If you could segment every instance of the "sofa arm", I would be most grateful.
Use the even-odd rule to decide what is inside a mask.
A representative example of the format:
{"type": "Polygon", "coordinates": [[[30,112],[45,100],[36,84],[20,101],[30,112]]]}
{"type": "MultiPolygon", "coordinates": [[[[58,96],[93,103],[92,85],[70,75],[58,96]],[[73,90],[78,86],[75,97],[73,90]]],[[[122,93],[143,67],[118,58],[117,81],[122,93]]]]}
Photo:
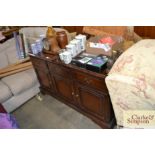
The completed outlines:
{"type": "Polygon", "coordinates": [[[129,110],[154,110],[155,108],[155,80],[154,82],[155,77],[155,73],[153,72],[155,69],[155,60],[154,62],[155,54],[155,40],[147,39],[148,40],[144,40],[140,41],[134,45],[122,54],[117,60],[106,78],[106,84],[109,91],[110,96],[114,110],[117,122],[117,124],[123,126],[123,113],[124,113],[129,110]]]}

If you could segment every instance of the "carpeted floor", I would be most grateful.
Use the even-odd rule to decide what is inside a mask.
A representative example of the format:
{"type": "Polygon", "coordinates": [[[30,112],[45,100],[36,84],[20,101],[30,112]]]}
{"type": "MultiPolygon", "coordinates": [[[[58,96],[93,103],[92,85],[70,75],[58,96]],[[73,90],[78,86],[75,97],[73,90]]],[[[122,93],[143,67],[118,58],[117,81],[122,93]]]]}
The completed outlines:
{"type": "Polygon", "coordinates": [[[41,96],[43,97],[43,101],[38,101],[36,97],[33,98],[19,108],[15,111],[14,110],[13,114],[16,118],[20,128],[25,129],[99,129],[100,127],[88,118],[73,109],[69,107],[52,97],[48,95],[44,95],[46,96],[41,96]]]}

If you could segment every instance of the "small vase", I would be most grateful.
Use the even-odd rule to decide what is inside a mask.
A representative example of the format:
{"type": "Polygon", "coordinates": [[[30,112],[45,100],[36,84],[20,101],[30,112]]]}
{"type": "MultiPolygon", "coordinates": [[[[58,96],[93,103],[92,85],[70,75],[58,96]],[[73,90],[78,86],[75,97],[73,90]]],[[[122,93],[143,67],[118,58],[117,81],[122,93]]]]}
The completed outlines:
{"type": "Polygon", "coordinates": [[[68,44],[68,42],[67,35],[65,31],[59,31],[61,32],[57,32],[56,35],[57,40],[59,45],[61,49],[65,49],[67,44],[68,44]]]}

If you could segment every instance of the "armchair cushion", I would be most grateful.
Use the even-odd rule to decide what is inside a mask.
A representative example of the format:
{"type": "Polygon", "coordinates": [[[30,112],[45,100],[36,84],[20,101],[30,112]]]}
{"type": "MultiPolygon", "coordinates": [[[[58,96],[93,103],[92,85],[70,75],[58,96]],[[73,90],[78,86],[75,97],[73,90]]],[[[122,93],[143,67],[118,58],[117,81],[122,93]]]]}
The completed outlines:
{"type": "Polygon", "coordinates": [[[4,82],[9,88],[14,95],[15,95],[19,94],[32,87],[37,83],[37,78],[35,73],[33,69],[30,69],[28,70],[14,74],[6,77],[2,78],[2,82],[4,82]]]}
{"type": "Polygon", "coordinates": [[[0,103],[2,103],[8,99],[12,96],[12,94],[8,86],[4,83],[0,81],[0,103]]]}
{"type": "Polygon", "coordinates": [[[128,110],[154,110],[155,108],[155,71],[154,73],[155,67],[155,40],[147,39],[145,40],[140,41],[131,47],[119,57],[113,66],[109,74],[106,78],[106,82],[114,110],[117,122],[117,124],[123,126],[123,113],[124,113],[128,110]]]}
{"type": "Polygon", "coordinates": [[[8,61],[7,57],[4,53],[0,53],[0,69],[4,68],[4,67],[8,66],[8,61]]]}

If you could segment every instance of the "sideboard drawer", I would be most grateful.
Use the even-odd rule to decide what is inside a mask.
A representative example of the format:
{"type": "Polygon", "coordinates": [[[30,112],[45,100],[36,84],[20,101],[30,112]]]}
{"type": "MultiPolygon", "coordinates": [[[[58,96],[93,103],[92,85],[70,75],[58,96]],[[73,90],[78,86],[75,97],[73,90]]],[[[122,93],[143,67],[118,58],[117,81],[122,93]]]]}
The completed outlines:
{"type": "Polygon", "coordinates": [[[63,77],[70,78],[71,76],[70,72],[68,71],[70,70],[62,66],[52,63],[48,63],[48,64],[51,74],[57,74],[63,77]]]}
{"type": "Polygon", "coordinates": [[[94,88],[104,92],[104,93],[108,93],[108,91],[105,83],[105,79],[93,77],[87,74],[79,72],[74,72],[74,76],[73,74],[75,80],[77,80],[82,83],[85,84],[86,84],[94,88]]]}

